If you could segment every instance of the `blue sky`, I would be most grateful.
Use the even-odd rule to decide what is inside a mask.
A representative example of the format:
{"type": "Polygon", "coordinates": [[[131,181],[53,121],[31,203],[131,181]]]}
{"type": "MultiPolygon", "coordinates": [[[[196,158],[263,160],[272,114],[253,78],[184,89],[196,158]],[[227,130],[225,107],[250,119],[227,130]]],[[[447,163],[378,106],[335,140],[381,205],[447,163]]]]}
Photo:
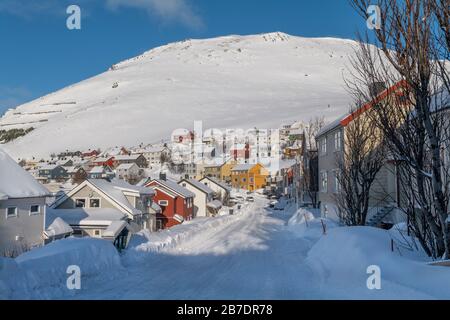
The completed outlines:
{"type": "Polygon", "coordinates": [[[207,38],[231,34],[251,34],[278,31],[305,37],[328,37],[355,38],[356,31],[364,29],[365,23],[353,10],[346,0],[130,0],[0,0],[0,115],[8,108],[39,97],[102,72],[115,63],[134,56],[159,45],[188,38],[207,38]],[[71,4],[79,5],[81,9],[82,26],[81,30],[68,30],[66,26],[66,7],[71,4]]]}

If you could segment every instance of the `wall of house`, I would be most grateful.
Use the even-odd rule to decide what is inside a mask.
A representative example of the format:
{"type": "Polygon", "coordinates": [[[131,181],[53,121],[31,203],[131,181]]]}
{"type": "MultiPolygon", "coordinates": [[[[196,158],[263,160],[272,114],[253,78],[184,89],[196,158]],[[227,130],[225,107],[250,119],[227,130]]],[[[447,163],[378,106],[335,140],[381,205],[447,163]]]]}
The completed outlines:
{"type": "Polygon", "coordinates": [[[211,189],[216,193],[216,195],[222,199],[226,199],[227,197],[227,192],[221,187],[211,181],[207,179],[205,179],[200,182],[202,183],[209,187],[211,189]]]}
{"type": "Polygon", "coordinates": [[[193,218],[200,217],[207,217],[208,215],[206,205],[208,201],[207,196],[205,193],[194,187],[188,183],[182,183],[182,186],[188,190],[194,193],[195,195],[193,202],[194,206],[193,213],[193,218]]]}
{"type": "Polygon", "coordinates": [[[318,196],[318,200],[321,204],[321,211],[332,217],[337,217],[337,210],[334,198],[337,190],[336,179],[336,173],[338,168],[337,159],[342,156],[342,150],[344,143],[344,129],[340,126],[317,138],[318,148],[319,148],[318,155],[319,168],[318,169],[318,183],[319,189],[318,196]],[[322,180],[322,175],[325,171],[327,175],[327,186],[326,190],[323,189],[322,180]],[[336,149],[335,144],[335,137],[338,132],[340,132],[340,149],[336,149]],[[326,142],[326,152],[322,152],[322,144],[326,142]]]}
{"type": "Polygon", "coordinates": [[[0,201],[0,257],[8,250],[19,247],[23,244],[26,247],[39,245],[43,244],[43,237],[45,213],[45,197],[40,198],[31,198],[11,199],[0,201]],[[8,207],[13,207],[17,207],[18,217],[7,217],[6,211],[8,207]],[[30,209],[31,205],[40,205],[40,213],[35,215],[30,215],[30,209]]]}
{"type": "Polygon", "coordinates": [[[93,190],[88,186],[85,186],[70,198],[67,199],[58,206],[55,208],[60,209],[70,209],[75,208],[75,199],[78,198],[85,198],[86,200],[86,207],[89,208],[89,199],[92,198],[100,198],[100,208],[115,208],[115,206],[109,202],[109,201],[93,190]]]}

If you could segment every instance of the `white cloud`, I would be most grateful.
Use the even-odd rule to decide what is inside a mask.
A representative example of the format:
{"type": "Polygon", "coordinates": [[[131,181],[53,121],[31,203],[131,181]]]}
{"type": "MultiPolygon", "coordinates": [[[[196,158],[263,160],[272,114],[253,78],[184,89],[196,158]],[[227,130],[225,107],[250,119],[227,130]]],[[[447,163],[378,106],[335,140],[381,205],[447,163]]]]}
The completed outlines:
{"type": "Polygon", "coordinates": [[[109,9],[116,10],[122,7],[126,7],[146,10],[149,15],[158,17],[164,22],[171,22],[180,23],[189,27],[197,29],[203,26],[202,20],[198,15],[194,13],[190,5],[184,0],[106,0],[106,4],[109,9]]]}

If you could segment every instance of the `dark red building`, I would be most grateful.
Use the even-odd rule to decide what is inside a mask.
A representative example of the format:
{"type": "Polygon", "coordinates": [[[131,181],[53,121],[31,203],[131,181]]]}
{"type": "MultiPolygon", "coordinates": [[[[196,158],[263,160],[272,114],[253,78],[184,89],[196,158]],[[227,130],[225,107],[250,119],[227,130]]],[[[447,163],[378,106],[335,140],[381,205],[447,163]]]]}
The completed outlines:
{"type": "Polygon", "coordinates": [[[150,187],[155,190],[154,200],[161,208],[161,213],[157,215],[157,228],[169,228],[175,225],[182,223],[183,221],[192,219],[194,210],[193,200],[195,196],[192,192],[172,181],[160,179],[156,179],[150,181],[145,184],[146,187],[150,187]]]}

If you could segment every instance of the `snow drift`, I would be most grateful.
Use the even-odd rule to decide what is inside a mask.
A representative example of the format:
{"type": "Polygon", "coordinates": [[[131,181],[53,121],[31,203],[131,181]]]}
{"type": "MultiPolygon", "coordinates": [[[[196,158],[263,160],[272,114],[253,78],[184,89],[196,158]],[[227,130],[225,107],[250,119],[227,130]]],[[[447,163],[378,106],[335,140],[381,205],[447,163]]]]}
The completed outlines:
{"type": "Polygon", "coordinates": [[[391,238],[388,231],[369,227],[341,227],[332,229],[316,243],[308,253],[307,262],[318,275],[317,279],[321,279],[321,285],[324,298],[344,299],[348,298],[369,299],[428,299],[432,298],[445,299],[450,298],[450,269],[445,267],[438,267],[426,265],[423,261],[415,261],[401,256],[395,252],[391,252],[390,246],[391,238]],[[381,290],[369,290],[366,283],[369,276],[367,268],[373,265],[380,267],[381,273],[381,290]]]}
{"type": "Polygon", "coordinates": [[[11,299],[28,297],[36,299],[55,298],[64,295],[76,294],[67,289],[66,282],[68,277],[67,268],[72,265],[78,266],[81,271],[81,282],[83,287],[83,279],[94,276],[113,277],[123,268],[119,254],[113,245],[108,241],[90,238],[70,238],[56,241],[46,246],[32,250],[21,255],[15,259],[0,258],[0,299],[11,299]]]}

